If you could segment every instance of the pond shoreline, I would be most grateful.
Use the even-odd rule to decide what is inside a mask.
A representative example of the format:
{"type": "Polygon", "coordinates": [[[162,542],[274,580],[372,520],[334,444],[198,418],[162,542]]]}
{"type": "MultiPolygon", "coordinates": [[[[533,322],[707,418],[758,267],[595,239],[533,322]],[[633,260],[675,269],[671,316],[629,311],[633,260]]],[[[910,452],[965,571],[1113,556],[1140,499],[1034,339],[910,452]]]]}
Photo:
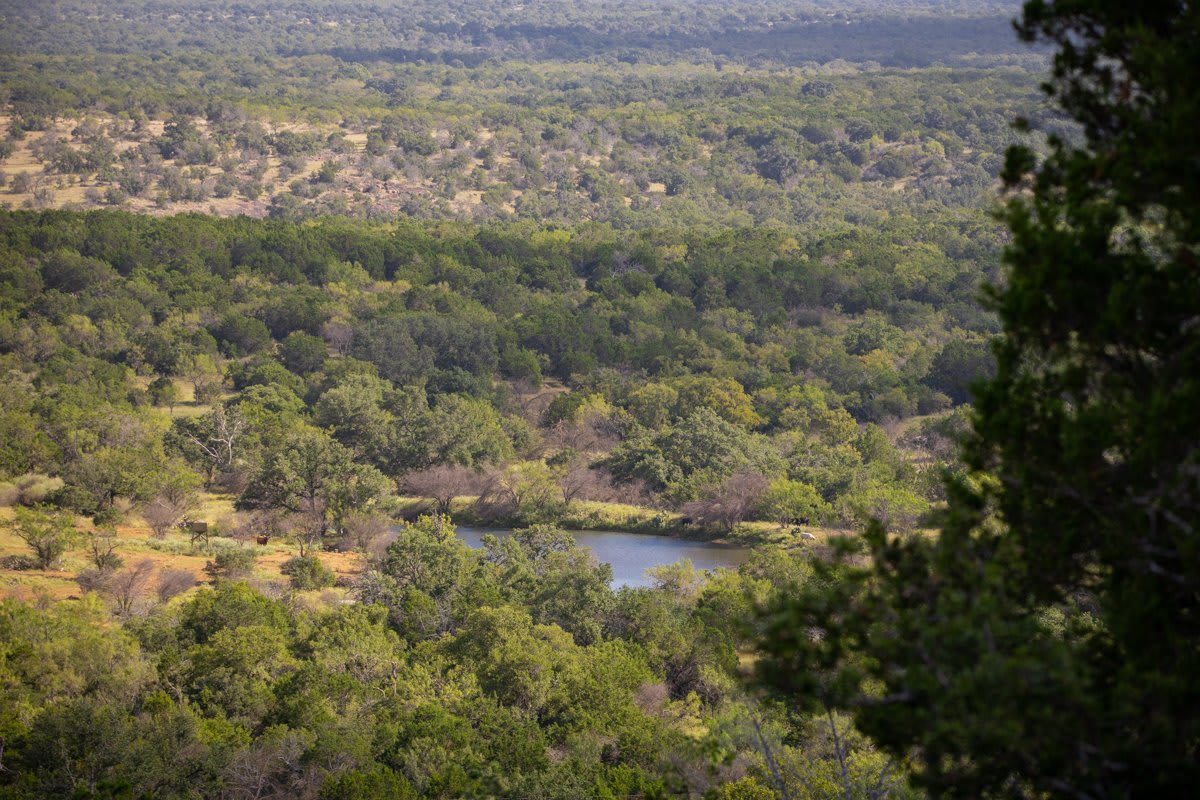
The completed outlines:
{"type": "MultiPolygon", "coordinates": [[[[611,572],[611,584],[614,589],[625,587],[635,588],[652,586],[655,580],[647,573],[654,569],[686,561],[699,571],[719,569],[736,569],[752,555],[752,547],[692,541],[666,535],[607,530],[597,531],[567,530],[579,547],[590,550],[598,562],[609,565],[611,572]]],[[[483,547],[485,536],[494,535],[502,538],[513,535],[514,529],[490,526],[478,527],[458,524],[455,529],[458,538],[474,549],[483,547]]]]}
{"type": "MultiPolygon", "coordinates": [[[[704,543],[735,547],[752,547],[767,544],[792,544],[809,535],[819,539],[851,532],[811,526],[785,526],[764,522],[749,522],[740,524],[732,531],[692,524],[677,512],[620,504],[589,502],[580,502],[568,511],[542,522],[566,530],[581,532],[612,532],[664,536],[687,542],[704,543]]],[[[475,513],[472,508],[474,498],[460,497],[452,503],[450,515],[454,524],[480,528],[521,529],[535,523],[507,518],[488,519],[475,513]]],[[[416,498],[403,498],[405,505],[399,517],[409,521],[432,511],[427,502],[416,498]]]]}
{"type": "MultiPolygon", "coordinates": [[[[683,523],[676,513],[639,508],[637,514],[629,514],[623,519],[616,515],[603,516],[591,513],[567,513],[543,522],[565,530],[585,532],[614,532],[666,536],[684,541],[732,546],[750,546],[761,542],[761,536],[743,537],[731,536],[730,533],[683,523]]],[[[471,511],[469,504],[456,505],[449,513],[455,525],[483,528],[518,529],[535,524],[507,518],[487,519],[471,511]]],[[[401,518],[409,522],[431,511],[426,504],[411,502],[401,511],[401,518]]]]}

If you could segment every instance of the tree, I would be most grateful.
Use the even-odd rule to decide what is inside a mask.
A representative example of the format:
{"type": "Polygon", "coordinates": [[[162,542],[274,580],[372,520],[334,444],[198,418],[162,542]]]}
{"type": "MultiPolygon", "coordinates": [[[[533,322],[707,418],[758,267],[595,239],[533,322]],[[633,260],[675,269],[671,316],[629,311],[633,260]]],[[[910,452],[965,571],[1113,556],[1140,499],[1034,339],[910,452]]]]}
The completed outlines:
{"type": "Polygon", "coordinates": [[[943,392],[956,403],[963,403],[970,400],[970,387],[977,380],[991,376],[994,372],[992,354],[986,343],[959,339],[954,339],[946,344],[934,359],[925,382],[932,388],[943,392]]]}
{"type": "Polygon", "coordinates": [[[235,357],[254,354],[268,348],[271,344],[271,332],[261,320],[237,314],[229,314],[211,331],[220,342],[223,350],[227,355],[235,357]]]}
{"type": "Polygon", "coordinates": [[[438,461],[459,464],[470,467],[490,463],[499,463],[513,455],[512,443],[501,425],[499,416],[491,405],[484,401],[460,395],[445,395],[439,398],[429,421],[429,436],[438,461]]]}
{"type": "Polygon", "coordinates": [[[566,507],[561,490],[550,468],[542,461],[520,461],[492,471],[487,476],[487,481],[473,506],[474,511],[487,519],[496,520],[504,519],[519,524],[534,524],[548,521],[559,517],[566,507]]]}
{"type": "Polygon", "coordinates": [[[506,594],[521,601],[531,611],[536,622],[557,625],[572,634],[578,644],[585,645],[600,641],[603,624],[612,603],[611,565],[599,563],[589,549],[578,547],[570,533],[549,525],[534,525],[504,537],[489,536],[484,539],[485,550],[484,561],[493,566],[506,594]]]}
{"type": "Polygon", "coordinates": [[[777,479],[771,482],[759,500],[759,511],[765,518],[773,520],[782,526],[804,523],[809,524],[819,524],[832,510],[812,485],[797,481],[786,479],[777,479]]]}
{"type": "Polygon", "coordinates": [[[854,487],[839,499],[837,506],[843,522],[865,524],[870,520],[877,520],[888,530],[907,534],[914,529],[923,514],[929,510],[930,504],[907,487],[893,482],[871,480],[854,487]]]}
{"type": "Polygon", "coordinates": [[[289,539],[296,544],[300,557],[306,557],[322,545],[328,525],[327,517],[311,512],[299,512],[286,515],[281,521],[281,525],[289,539]]]}
{"type": "Polygon", "coordinates": [[[391,482],[372,467],[354,463],[351,451],[339,444],[322,431],[310,428],[301,428],[264,465],[238,500],[238,506],[243,509],[270,508],[282,509],[304,517],[305,525],[314,524],[323,536],[331,523],[337,525],[346,514],[355,510],[368,511],[391,494],[391,482]]]}
{"type": "Polygon", "coordinates": [[[754,410],[751,399],[740,384],[732,379],[718,379],[706,376],[693,376],[675,381],[673,387],[678,391],[678,404],[680,416],[685,416],[700,408],[707,408],[729,422],[751,428],[761,425],[763,421],[754,410]]]}
{"type": "Polygon", "coordinates": [[[343,519],[344,542],[360,553],[375,555],[376,549],[392,531],[394,523],[388,516],[377,512],[352,512],[343,519]]]}
{"type": "Polygon", "coordinates": [[[453,500],[459,497],[470,496],[477,496],[483,492],[488,480],[478,471],[465,466],[453,465],[438,465],[405,476],[403,483],[405,490],[419,497],[433,500],[439,514],[449,514],[453,500]]]}
{"type": "Polygon", "coordinates": [[[107,590],[116,608],[117,614],[121,616],[129,615],[138,599],[147,591],[155,566],[153,560],[145,559],[133,565],[113,574],[107,584],[107,590]]]}
{"type": "MultiPolygon", "coordinates": [[[[321,395],[314,408],[316,423],[322,427],[330,429],[335,439],[356,452],[369,458],[379,466],[384,467],[389,443],[392,438],[393,415],[386,410],[392,391],[387,382],[370,375],[354,374],[347,377],[321,395]]],[[[422,397],[421,411],[425,411],[422,397]]]]}
{"type": "Polygon", "coordinates": [[[289,334],[283,341],[280,348],[280,359],[287,368],[298,375],[305,375],[320,370],[324,365],[328,354],[325,342],[319,337],[298,331],[289,334]]]}
{"type": "Polygon", "coordinates": [[[18,507],[14,509],[15,523],[10,528],[18,538],[33,550],[38,567],[42,569],[51,569],[71,545],[77,536],[77,531],[69,513],[53,511],[45,508],[30,509],[18,507]]]}
{"type": "Polygon", "coordinates": [[[111,528],[103,528],[93,532],[88,538],[88,551],[96,570],[103,572],[110,572],[120,568],[124,563],[122,557],[117,553],[118,543],[115,530],[111,528]]]}
{"type": "Polygon", "coordinates": [[[627,409],[639,423],[650,429],[658,429],[667,424],[679,401],[679,393],[669,385],[660,383],[647,383],[630,392],[627,404],[627,409]]]}
{"type": "Polygon", "coordinates": [[[763,436],[748,433],[742,428],[723,419],[710,409],[702,406],[670,428],[656,434],[638,430],[601,462],[619,482],[642,480],[652,489],[662,490],[670,499],[691,500],[704,488],[718,484],[736,472],[774,474],[782,470],[780,458],[763,436]]]}
{"type": "Polygon", "coordinates": [[[666,592],[681,603],[692,605],[704,584],[705,575],[703,571],[695,568],[689,558],[678,562],[652,567],[644,572],[650,580],[653,587],[657,590],[666,592]]]}
{"type": "Polygon", "coordinates": [[[303,591],[317,589],[332,586],[337,576],[313,554],[297,556],[283,563],[280,568],[281,573],[289,577],[289,582],[292,588],[303,591]]]}
{"type": "Polygon", "coordinates": [[[191,463],[201,464],[210,484],[218,472],[230,469],[236,462],[247,427],[246,419],[237,408],[227,407],[223,404],[219,404],[202,417],[176,419],[173,424],[173,432],[180,448],[191,463]]]}
{"type": "Polygon", "coordinates": [[[476,560],[475,554],[455,535],[453,527],[446,521],[423,516],[403,529],[397,539],[389,546],[383,565],[383,572],[398,582],[401,587],[418,590],[436,599],[459,590],[465,581],[476,560]]]}
{"type": "Polygon", "coordinates": [[[152,402],[157,406],[167,406],[172,412],[179,399],[179,392],[173,380],[165,376],[160,376],[151,382],[148,388],[152,402]]]}
{"type": "Polygon", "coordinates": [[[67,483],[79,490],[79,510],[90,513],[114,510],[114,504],[119,497],[144,502],[152,492],[152,484],[157,468],[161,466],[158,455],[143,448],[125,447],[102,447],[84,456],[72,466],[67,479],[67,483]]]}
{"type": "Polygon", "coordinates": [[[181,374],[192,384],[195,402],[200,406],[214,402],[220,396],[222,371],[219,359],[206,353],[195,353],[184,357],[181,374]]]}
{"type": "Polygon", "coordinates": [[[768,480],[761,473],[739,472],[731,475],[718,485],[710,489],[703,498],[685,503],[681,509],[684,515],[700,523],[716,525],[731,531],[738,523],[748,519],[759,504],[768,487],[768,480]]]}
{"type": "Polygon", "coordinates": [[[164,538],[169,531],[177,526],[186,516],[188,508],[160,495],[142,509],[142,516],[153,532],[155,537],[160,539],[164,538]]]}
{"type": "Polygon", "coordinates": [[[483,608],[472,613],[462,631],[450,646],[468,663],[475,665],[482,688],[505,703],[532,714],[543,713],[558,694],[564,692],[568,682],[565,675],[579,656],[578,648],[567,633],[554,625],[535,625],[526,610],[506,606],[499,608],[483,608]]]}
{"type": "Polygon", "coordinates": [[[320,800],[352,800],[356,798],[369,797],[385,800],[416,800],[417,796],[410,783],[402,776],[398,775],[386,766],[375,765],[368,769],[353,770],[329,776],[321,788],[320,800]]]}
{"type": "Polygon", "coordinates": [[[973,429],[963,448],[970,475],[949,485],[949,506],[939,538],[889,539],[879,524],[870,529],[871,568],[840,565],[827,570],[824,590],[812,585],[778,607],[768,626],[764,675],[805,704],[852,707],[858,727],[894,756],[917,755],[915,781],[940,796],[1188,796],[1200,778],[1200,696],[1193,676],[1200,673],[1200,562],[1197,545],[1200,408],[1200,271],[1200,174],[1194,134],[1200,118],[1200,8],[1190,3],[1117,4],[1087,0],[1031,1],[1017,27],[1023,38],[1057,45],[1048,92],[1080,126],[1078,140],[1052,136],[1048,156],[1040,164],[1028,148],[1009,150],[1004,178],[1013,191],[1006,215],[1012,234],[1005,285],[988,296],[1003,325],[995,377],[977,387],[973,429]]]}

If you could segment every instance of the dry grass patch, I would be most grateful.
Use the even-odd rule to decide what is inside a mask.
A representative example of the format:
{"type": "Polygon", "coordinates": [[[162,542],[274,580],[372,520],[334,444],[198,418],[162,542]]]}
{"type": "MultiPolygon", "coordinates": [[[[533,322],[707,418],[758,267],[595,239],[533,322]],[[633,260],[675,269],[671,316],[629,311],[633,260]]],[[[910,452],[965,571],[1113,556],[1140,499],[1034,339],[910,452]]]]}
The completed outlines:
{"type": "MultiPolygon", "coordinates": [[[[172,532],[163,539],[156,539],[151,531],[139,518],[131,517],[130,521],[116,527],[117,553],[128,566],[147,561],[151,563],[153,575],[148,584],[147,595],[151,598],[164,577],[185,573],[199,586],[212,583],[212,577],[205,569],[218,551],[245,548],[255,551],[256,556],[253,579],[286,586],[288,579],[280,570],[281,565],[298,554],[294,546],[284,541],[273,541],[267,546],[244,545],[222,537],[214,538],[207,547],[191,544],[188,535],[182,532],[172,532]]],[[[22,570],[0,569],[0,599],[9,598],[36,603],[76,598],[84,594],[75,578],[93,566],[88,551],[88,535],[94,530],[86,520],[79,520],[81,536],[62,558],[59,570],[22,570]]],[[[363,570],[363,558],[357,553],[321,552],[314,554],[340,579],[351,579],[363,570]]],[[[233,513],[233,496],[208,494],[203,497],[199,508],[192,516],[212,523],[233,513]]],[[[0,508],[0,557],[11,555],[27,555],[30,551],[9,527],[14,515],[11,509],[0,508]]],[[[344,591],[336,598],[327,598],[331,603],[344,601],[344,591]]]]}

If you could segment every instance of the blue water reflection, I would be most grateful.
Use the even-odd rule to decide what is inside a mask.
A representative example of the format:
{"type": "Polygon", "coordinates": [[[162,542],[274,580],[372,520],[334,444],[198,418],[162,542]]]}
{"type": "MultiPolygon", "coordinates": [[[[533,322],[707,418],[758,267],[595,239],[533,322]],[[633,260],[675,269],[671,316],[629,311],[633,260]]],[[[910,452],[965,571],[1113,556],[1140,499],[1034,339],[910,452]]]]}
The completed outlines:
{"type": "MultiPolygon", "coordinates": [[[[750,550],[746,548],[691,541],[660,535],[638,534],[610,531],[571,531],[579,545],[591,549],[597,559],[612,566],[614,588],[646,586],[651,585],[644,572],[649,568],[673,563],[687,559],[697,568],[706,570],[721,567],[735,568],[748,558],[750,550]]],[[[467,527],[459,527],[456,532],[472,548],[481,548],[482,535],[490,533],[502,536],[511,534],[511,530],[467,527]]]]}

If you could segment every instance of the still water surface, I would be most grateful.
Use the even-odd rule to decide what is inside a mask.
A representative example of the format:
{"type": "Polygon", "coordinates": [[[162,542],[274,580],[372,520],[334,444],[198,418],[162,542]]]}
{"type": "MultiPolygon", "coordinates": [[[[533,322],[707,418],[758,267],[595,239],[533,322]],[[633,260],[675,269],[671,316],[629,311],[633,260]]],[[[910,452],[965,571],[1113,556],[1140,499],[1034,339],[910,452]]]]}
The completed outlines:
{"type": "MultiPolygon", "coordinates": [[[[683,540],[667,536],[606,531],[570,531],[580,546],[590,548],[597,559],[612,566],[613,588],[647,586],[651,583],[644,574],[646,569],[687,559],[698,569],[713,569],[719,567],[735,568],[749,557],[750,550],[746,548],[683,540]]],[[[458,535],[471,547],[480,548],[482,535],[490,533],[502,536],[511,534],[511,530],[467,527],[457,527],[458,535]]]]}

